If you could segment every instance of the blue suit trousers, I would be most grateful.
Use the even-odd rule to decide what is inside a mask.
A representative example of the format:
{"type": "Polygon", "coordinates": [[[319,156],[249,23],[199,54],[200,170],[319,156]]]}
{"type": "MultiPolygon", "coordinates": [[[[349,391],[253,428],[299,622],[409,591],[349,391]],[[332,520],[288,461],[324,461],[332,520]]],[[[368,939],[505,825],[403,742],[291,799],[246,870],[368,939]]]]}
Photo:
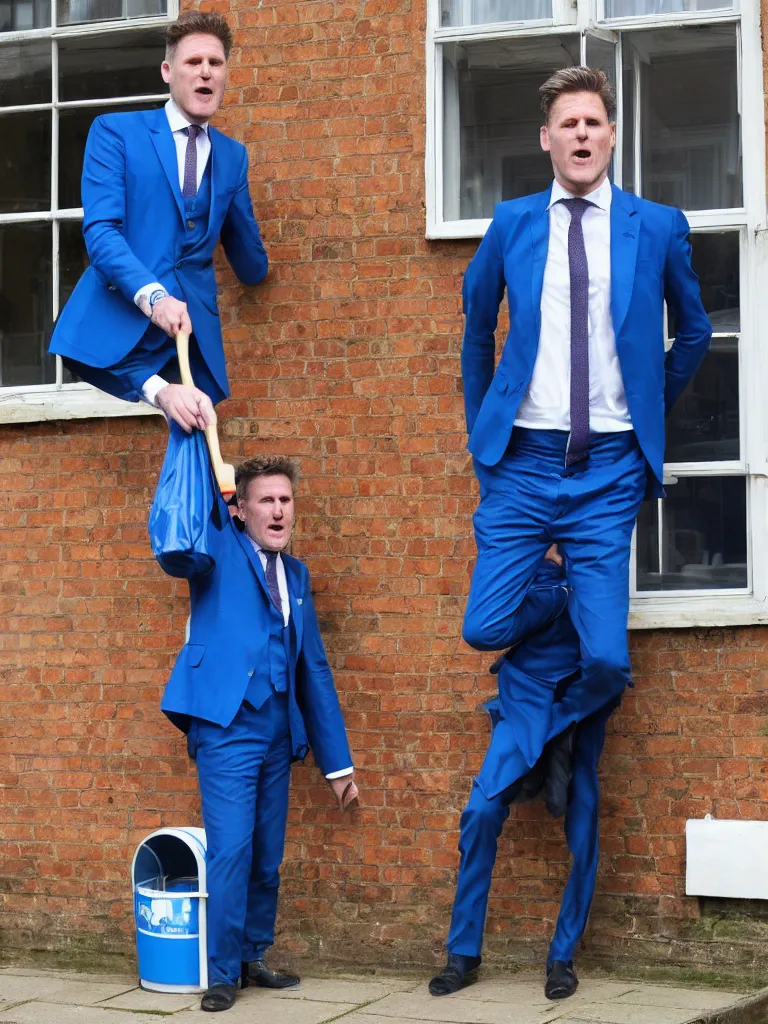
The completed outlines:
{"type": "MultiPolygon", "coordinates": [[[[576,947],[585,929],[595,887],[598,862],[599,792],[597,768],[604,743],[606,722],[614,708],[609,705],[580,723],[573,753],[573,776],[565,820],[565,835],[572,858],[572,868],[563,896],[555,932],[549,951],[547,969],[553,960],[572,961],[576,947]]],[[[447,944],[449,952],[473,957],[481,954],[488,899],[498,840],[516,790],[512,787],[491,799],[487,799],[475,781],[469,800],[461,818],[459,847],[461,858],[451,924],[447,944]]]]}
{"type": "Polygon", "coordinates": [[[626,629],[629,606],[629,567],[631,534],[646,487],[646,464],[633,431],[591,435],[588,465],[578,472],[564,468],[568,432],[515,428],[506,456],[493,468],[475,462],[482,498],[473,519],[478,551],[463,627],[464,639],[475,649],[494,651],[512,645],[520,635],[520,610],[541,558],[550,544],[557,543],[564,558],[570,591],[569,614],[581,641],[580,677],[553,711],[551,737],[574,721],[580,720],[620,694],[631,681],[626,629]]]}
{"type": "Polygon", "coordinates": [[[273,693],[257,712],[245,702],[228,728],[193,718],[188,739],[190,755],[196,759],[207,847],[209,985],[238,983],[242,963],[260,959],[273,940],[287,817],[292,754],[287,695],[273,693]]]}

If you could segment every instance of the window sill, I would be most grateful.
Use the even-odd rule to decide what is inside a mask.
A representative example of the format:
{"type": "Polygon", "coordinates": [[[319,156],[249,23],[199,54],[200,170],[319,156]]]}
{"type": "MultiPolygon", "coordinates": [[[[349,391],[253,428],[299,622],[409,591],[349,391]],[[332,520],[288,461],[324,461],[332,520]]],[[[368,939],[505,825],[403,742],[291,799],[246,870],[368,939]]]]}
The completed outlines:
{"type": "Polygon", "coordinates": [[[84,383],[61,385],[44,385],[4,390],[0,389],[0,425],[61,420],[154,415],[162,415],[158,410],[144,402],[131,403],[114,398],[84,383]]]}
{"type": "Polygon", "coordinates": [[[629,630],[686,628],[730,627],[768,624],[768,603],[750,595],[729,595],[713,591],[709,596],[688,596],[635,598],[631,600],[628,626],[629,630]]]}

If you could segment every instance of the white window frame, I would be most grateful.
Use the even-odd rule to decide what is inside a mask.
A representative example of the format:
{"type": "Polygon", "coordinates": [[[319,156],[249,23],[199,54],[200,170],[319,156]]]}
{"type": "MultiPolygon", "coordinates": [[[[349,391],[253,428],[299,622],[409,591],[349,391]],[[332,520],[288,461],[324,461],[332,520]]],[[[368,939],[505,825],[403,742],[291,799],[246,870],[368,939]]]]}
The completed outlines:
{"type": "MultiPolygon", "coordinates": [[[[629,625],[633,629],[702,626],[727,626],[768,623],[768,417],[764,395],[768,374],[768,346],[760,346],[760,327],[768,322],[768,226],[766,203],[765,128],[760,14],[758,0],[736,0],[732,9],[603,20],[604,0],[577,0],[576,20],[566,23],[561,16],[550,21],[475,26],[471,28],[440,28],[440,0],[428,0],[426,47],[427,85],[427,121],[425,155],[425,177],[427,206],[426,233],[428,239],[482,238],[491,219],[445,220],[443,189],[443,75],[441,43],[572,33],[582,33],[582,61],[586,32],[605,38],[611,32],[626,29],[677,27],[693,24],[738,23],[739,87],[743,172],[743,207],[725,211],[691,211],[686,213],[693,233],[732,229],[740,231],[740,291],[739,370],[740,460],[732,462],[667,464],[664,470],[670,481],[687,477],[735,475],[746,478],[747,500],[748,587],[741,590],[710,590],[642,593],[636,590],[635,538],[632,545],[631,599],[629,625]]],[[[622,148],[620,137],[615,150],[615,172],[620,181],[622,148]]],[[[622,75],[617,75],[618,99],[621,103],[622,75]]]]}
{"type": "MultiPolygon", "coordinates": [[[[83,208],[59,208],[58,185],[59,145],[59,111],[77,108],[93,108],[95,117],[99,108],[142,103],[164,102],[168,96],[167,91],[148,95],[66,101],[59,100],[58,41],[93,36],[103,36],[166,25],[178,17],[178,0],[168,0],[166,13],[147,17],[56,25],[56,0],[51,0],[52,25],[44,28],[0,33],[0,44],[50,39],[52,48],[51,85],[52,93],[50,102],[0,107],[0,126],[4,116],[39,111],[51,111],[51,203],[48,211],[0,213],[0,224],[52,224],[52,304],[54,320],[59,314],[59,239],[60,223],[68,221],[82,222],[83,208]]],[[[144,402],[126,402],[108,395],[85,383],[64,383],[62,357],[56,356],[56,383],[0,388],[0,425],[53,420],[124,416],[161,415],[158,410],[144,402]]]]}

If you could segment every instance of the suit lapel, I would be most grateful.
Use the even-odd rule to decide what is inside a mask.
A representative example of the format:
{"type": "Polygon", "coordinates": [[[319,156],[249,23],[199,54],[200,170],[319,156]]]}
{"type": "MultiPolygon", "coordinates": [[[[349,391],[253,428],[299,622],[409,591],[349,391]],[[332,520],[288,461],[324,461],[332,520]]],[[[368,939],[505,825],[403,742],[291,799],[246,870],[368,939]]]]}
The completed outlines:
{"type": "Polygon", "coordinates": [[[211,168],[211,195],[208,219],[208,234],[215,222],[215,210],[219,196],[219,190],[223,186],[222,177],[223,168],[221,165],[223,152],[219,132],[215,129],[209,126],[208,133],[210,144],[210,152],[209,157],[211,168]]]}
{"type": "Polygon", "coordinates": [[[641,217],[633,197],[612,185],[612,198],[610,218],[611,290],[611,311],[614,333],[617,339],[627,314],[633,290],[641,217]]]}
{"type": "Polygon", "coordinates": [[[245,531],[238,529],[236,525],[232,522],[231,526],[243,550],[248,558],[265,595],[267,601],[271,606],[271,599],[266,581],[265,573],[260,559],[245,531]]]}
{"type": "Polygon", "coordinates": [[[290,556],[283,555],[282,559],[285,566],[292,622],[295,630],[296,644],[295,648],[297,655],[301,648],[303,636],[303,600],[301,594],[301,580],[297,561],[290,556]]]}
{"type": "Polygon", "coordinates": [[[178,163],[175,144],[164,108],[153,112],[154,116],[149,125],[151,139],[156,152],[167,178],[180,215],[184,220],[184,207],[178,180],[179,176],[178,163]]]}
{"type": "Polygon", "coordinates": [[[538,339],[540,327],[540,311],[544,272],[548,253],[549,231],[549,221],[548,206],[551,194],[551,186],[546,192],[540,193],[532,197],[532,207],[530,215],[531,246],[532,250],[531,279],[531,290],[532,312],[534,322],[537,326],[534,336],[538,339]]]}

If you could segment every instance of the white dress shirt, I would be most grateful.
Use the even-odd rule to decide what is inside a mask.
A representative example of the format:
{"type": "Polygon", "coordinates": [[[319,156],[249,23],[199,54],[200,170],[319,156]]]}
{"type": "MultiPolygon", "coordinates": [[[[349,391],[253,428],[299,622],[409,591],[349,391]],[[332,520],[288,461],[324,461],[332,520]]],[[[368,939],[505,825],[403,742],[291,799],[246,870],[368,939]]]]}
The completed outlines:
{"type": "MultiPolygon", "coordinates": [[[[191,125],[171,98],[165,104],[165,111],[175,144],[179,178],[179,188],[183,188],[186,153],[188,138],[184,131],[191,125]]],[[[197,159],[197,187],[199,188],[211,151],[211,144],[208,132],[208,124],[204,123],[199,125],[203,130],[196,139],[197,159]]],[[[159,375],[155,374],[146,381],[142,388],[144,398],[149,404],[156,405],[156,393],[168,383],[159,375]]],[[[160,282],[150,282],[137,291],[134,297],[135,304],[140,307],[143,297],[148,300],[153,291],[160,289],[165,290],[160,282]]]]}
{"type": "MultiPolygon", "coordinates": [[[[284,625],[288,625],[290,617],[290,607],[285,567],[281,556],[279,552],[276,561],[276,574],[281,601],[284,625]]],[[[267,555],[254,539],[247,535],[250,542],[258,555],[266,575],[267,555]]],[[[350,767],[333,772],[325,776],[329,780],[345,776],[353,773],[354,769],[351,765],[350,767]]]]}
{"type": "MultiPolygon", "coordinates": [[[[541,298],[541,327],[538,350],[531,381],[517,414],[514,425],[536,429],[570,430],[570,280],[568,254],[569,211],[559,200],[573,197],[555,180],[548,208],[549,224],[549,242],[541,298]]],[[[584,212],[582,221],[589,276],[588,312],[589,332],[590,428],[594,432],[628,431],[632,428],[616,346],[610,306],[611,298],[610,215],[612,193],[608,178],[598,188],[584,198],[593,205],[584,212]]]]}

